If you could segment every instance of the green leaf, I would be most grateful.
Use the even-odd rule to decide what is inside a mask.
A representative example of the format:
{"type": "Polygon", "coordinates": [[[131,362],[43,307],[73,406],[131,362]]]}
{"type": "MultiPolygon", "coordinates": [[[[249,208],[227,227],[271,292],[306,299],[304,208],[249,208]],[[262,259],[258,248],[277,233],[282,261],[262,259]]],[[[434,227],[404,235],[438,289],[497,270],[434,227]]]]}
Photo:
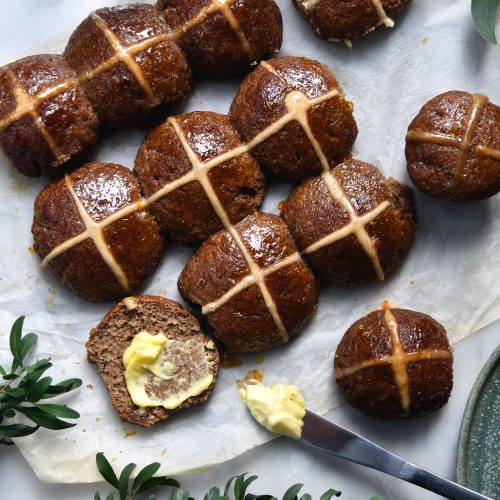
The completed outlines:
{"type": "Polygon", "coordinates": [[[106,500],[114,500],[114,492],[113,494],[112,492],[108,494],[106,498],[106,500]]]}
{"type": "Polygon", "coordinates": [[[30,350],[36,343],[38,338],[36,334],[32,333],[28,333],[21,339],[20,344],[20,352],[21,360],[25,360],[24,359],[30,350]]]}
{"type": "Polygon", "coordinates": [[[133,470],[137,465],[133,463],[128,463],[122,471],[119,478],[119,492],[120,500],[125,500],[128,492],[128,487],[130,475],[133,470]]]}
{"type": "Polygon", "coordinates": [[[65,405],[49,404],[37,404],[36,407],[42,410],[46,413],[59,417],[66,418],[79,418],[80,414],[76,411],[70,408],[65,405]]]}
{"type": "Polygon", "coordinates": [[[5,418],[14,418],[15,414],[15,410],[11,408],[8,408],[2,411],[1,412],[5,418]]]}
{"type": "Polygon", "coordinates": [[[471,7],[472,17],[477,30],[486,40],[495,45],[497,44],[495,32],[496,19],[500,6],[500,0],[472,0],[471,7]]]}
{"type": "Polygon", "coordinates": [[[18,398],[22,397],[26,394],[25,390],[19,387],[17,388],[10,388],[6,391],[6,395],[12,398],[18,398]]]}
{"type": "Polygon", "coordinates": [[[26,367],[27,374],[23,377],[23,381],[36,382],[46,370],[50,368],[52,364],[49,360],[45,359],[37,361],[30,366],[26,367]]]}
{"type": "Polygon", "coordinates": [[[97,468],[100,473],[105,480],[110,484],[117,489],[119,488],[118,478],[117,477],[109,462],[106,458],[103,453],[100,452],[96,454],[96,462],[97,468]]]}
{"type": "Polygon", "coordinates": [[[150,495],[148,498],[148,500],[156,500],[156,495],[150,495]]]}
{"type": "Polygon", "coordinates": [[[331,500],[331,498],[336,497],[340,497],[341,495],[341,491],[339,491],[332,489],[328,489],[320,498],[320,500],[331,500]]]}
{"type": "Polygon", "coordinates": [[[251,483],[257,479],[257,476],[251,476],[245,480],[246,473],[237,477],[234,486],[234,495],[236,500],[244,500],[245,494],[248,487],[251,483]]]}
{"type": "Polygon", "coordinates": [[[14,372],[18,367],[22,366],[21,349],[21,345],[22,329],[25,317],[21,316],[16,320],[12,326],[10,334],[9,344],[11,352],[13,357],[13,361],[11,371],[14,372]]]}
{"type": "Polygon", "coordinates": [[[5,368],[4,370],[3,366],[0,365],[0,376],[5,376],[7,374],[5,368]]]}
{"type": "Polygon", "coordinates": [[[299,500],[312,500],[312,499],[311,495],[306,493],[301,496],[299,500]]]}
{"type": "Polygon", "coordinates": [[[294,500],[297,496],[299,492],[302,488],[304,484],[299,483],[292,485],[285,493],[282,500],[294,500]]]}
{"type": "Polygon", "coordinates": [[[26,400],[31,402],[35,402],[40,400],[45,394],[51,384],[53,379],[50,377],[44,377],[39,380],[32,386],[27,395],[26,400]]]}
{"type": "Polygon", "coordinates": [[[177,489],[172,492],[169,498],[169,500],[189,500],[190,496],[189,491],[181,489],[177,489]]]}
{"type": "Polygon", "coordinates": [[[101,500],[101,497],[99,491],[97,491],[94,496],[94,500],[101,500]]]}
{"type": "Polygon", "coordinates": [[[16,409],[22,413],[34,422],[40,426],[52,430],[58,430],[72,427],[76,424],[63,421],[52,415],[48,414],[41,410],[35,407],[20,406],[16,409]]]}
{"type": "Polygon", "coordinates": [[[11,373],[11,374],[4,375],[3,378],[5,380],[14,380],[18,378],[19,376],[11,373]]]}
{"type": "Polygon", "coordinates": [[[31,434],[37,430],[40,426],[30,426],[22,424],[12,424],[10,425],[0,425],[0,437],[22,437],[31,434]]]}
{"type": "Polygon", "coordinates": [[[161,463],[155,462],[148,465],[141,470],[136,477],[132,485],[132,494],[137,493],[143,483],[147,481],[157,472],[161,465],[161,463]]]}
{"type": "Polygon", "coordinates": [[[82,380],[77,378],[71,378],[58,383],[49,387],[46,393],[42,399],[46,399],[54,397],[58,395],[70,392],[78,388],[82,385],[82,380]]]}
{"type": "Polygon", "coordinates": [[[169,486],[175,488],[180,488],[179,482],[174,479],[163,477],[152,477],[146,481],[145,480],[135,494],[138,494],[157,486],[169,486]]]}
{"type": "Polygon", "coordinates": [[[224,491],[224,496],[228,496],[229,494],[232,482],[240,476],[234,476],[230,478],[226,483],[224,491]]]}

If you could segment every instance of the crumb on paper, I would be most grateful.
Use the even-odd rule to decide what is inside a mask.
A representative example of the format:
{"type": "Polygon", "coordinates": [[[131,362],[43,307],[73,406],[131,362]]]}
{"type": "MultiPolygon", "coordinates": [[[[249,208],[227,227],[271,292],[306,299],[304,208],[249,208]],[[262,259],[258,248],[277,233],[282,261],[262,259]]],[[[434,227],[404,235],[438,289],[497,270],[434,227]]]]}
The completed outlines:
{"type": "Polygon", "coordinates": [[[93,389],[93,385],[89,383],[90,384],[88,384],[85,386],[89,389],[93,389]]]}
{"type": "Polygon", "coordinates": [[[96,417],[95,420],[96,422],[100,422],[101,421],[101,417],[96,417]]]}
{"type": "Polygon", "coordinates": [[[414,285],[416,281],[415,279],[408,279],[407,281],[410,285],[414,285]]]}
{"type": "Polygon", "coordinates": [[[278,203],[277,208],[277,209],[281,211],[284,205],[284,200],[282,200],[278,203]]]}
{"type": "Polygon", "coordinates": [[[29,248],[28,246],[28,252],[31,253],[35,253],[35,251],[34,246],[30,246],[29,248]]]}
{"type": "Polygon", "coordinates": [[[85,432],[83,433],[87,432],[87,429],[86,428],[82,428],[82,432],[85,432]]]}
{"type": "Polygon", "coordinates": [[[423,37],[425,38],[421,38],[423,39],[421,40],[423,44],[427,44],[429,42],[429,38],[427,37],[423,37]]]}
{"type": "Polygon", "coordinates": [[[124,434],[124,438],[127,439],[129,437],[135,436],[138,433],[136,432],[127,430],[124,426],[123,428],[124,434]]]}
{"type": "Polygon", "coordinates": [[[222,363],[222,367],[228,369],[236,367],[241,365],[242,363],[241,359],[230,357],[226,357],[222,363]]]}
{"type": "Polygon", "coordinates": [[[111,460],[111,462],[114,462],[118,460],[118,457],[112,457],[111,460]]]}
{"type": "Polygon", "coordinates": [[[161,457],[164,457],[166,453],[166,449],[163,449],[160,454],[161,457]]]}
{"type": "Polygon", "coordinates": [[[54,287],[49,287],[48,289],[49,293],[51,293],[53,295],[57,294],[56,293],[56,288],[54,287]]]}
{"type": "Polygon", "coordinates": [[[257,364],[263,364],[265,360],[265,358],[263,356],[259,355],[257,356],[256,356],[255,360],[257,364]]]}
{"type": "Polygon", "coordinates": [[[167,289],[163,288],[160,288],[158,294],[159,295],[165,297],[167,296],[167,289]]]}

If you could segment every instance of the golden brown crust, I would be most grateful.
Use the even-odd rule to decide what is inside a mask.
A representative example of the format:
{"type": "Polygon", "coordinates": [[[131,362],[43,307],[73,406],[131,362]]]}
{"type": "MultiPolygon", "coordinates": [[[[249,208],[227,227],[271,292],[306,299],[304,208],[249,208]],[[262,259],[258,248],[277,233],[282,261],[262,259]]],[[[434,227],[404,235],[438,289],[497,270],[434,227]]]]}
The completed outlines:
{"type": "Polygon", "coordinates": [[[132,424],[148,427],[166,419],[171,415],[183,409],[203,403],[208,399],[217,377],[220,359],[217,348],[211,349],[205,347],[205,352],[209,360],[214,378],[210,387],[198,396],[190,397],[174,410],[168,410],[162,407],[154,407],[144,410],[137,407],[131,399],[127,389],[124,376],[123,355],[137,333],[144,330],[152,334],[163,333],[170,339],[179,340],[195,340],[206,345],[211,339],[204,334],[196,318],[187,310],[178,303],[160,296],[137,296],[128,298],[113,306],[100,323],[92,329],[87,343],[88,361],[95,364],[106,385],[111,402],[121,419],[132,424]]]}
{"type": "Polygon", "coordinates": [[[166,39],[169,29],[162,17],[153,6],[145,4],[131,4],[122,6],[99,9],[86,18],[76,29],[72,35],[64,52],[64,56],[80,77],[83,86],[98,115],[102,121],[115,126],[120,124],[131,123],[142,117],[159,103],[175,101],[187,95],[191,89],[189,66],[181,50],[175,42],[166,39]],[[110,36],[125,49],[152,40],[152,44],[143,50],[133,50],[127,60],[117,60],[105,71],[98,70],[100,66],[115,55],[117,51],[108,38],[110,36]],[[154,40],[163,36],[165,40],[154,40]]]}
{"type": "MultiPolygon", "coordinates": [[[[247,262],[232,237],[225,231],[221,231],[208,239],[186,264],[178,280],[178,287],[184,298],[192,303],[203,306],[220,298],[250,273],[247,262]]],[[[254,284],[231,298],[216,310],[208,314],[208,320],[217,335],[229,352],[247,352],[263,350],[280,344],[284,341],[257,285],[254,284]]],[[[266,277],[266,284],[286,329],[287,335],[291,337],[297,333],[308,318],[314,313],[318,291],[315,277],[301,259],[266,277]]],[[[235,226],[250,253],[260,268],[264,269],[296,253],[296,247],[284,224],[279,217],[270,214],[258,213],[246,218],[235,226]]]]}
{"type": "MultiPolygon", "coordinates": [[[[411,190],[406,186],[393,179],[386,179],[375,166],[356,160],[350,160],[334,169],[332,173],[351,203],[359,217],[369,213],[388,200],[391,204],[366,226],[367,233],[375,243],[376,250],[384,275],[390,275],[400,264],[409,251],[415,227],[415,217],[411,190]]],[[[323,238],[349,224],[351,220],[346,210],[338,201],[334,200],[322,177],[315,177],[305,181],[295,189],[281,207],[281,214],[300,250],[303,251],[323,238]]],[[[378,280],[375,267],[355,235],[351,234],[304,256],[314,270],[327,282],[346,285],[356,285],[370,283],[378,280]]]]}
{"type": "MultiPolygon", "coordinates": [[[[188,245],[196,245],[223,228],[222,224],[199,182],[191,182],[163,197],[150,208],[165,229],[177,243],[188,245]]],[[[166,185],[191,171],[192,167],[184,149],[171,123],[167,121],[153,130],[143,142],[136,158],[134,171],[137,175],[145,196],[149,197],[166,185]]],[[[232,223],[237,223],[246,216],[258,210],[264,197],[265,183],[261,170],[250,155],[246,153],[213,168],[208,176],[215,191],[232,223]]],[[[194,112],[174,117],[187,139],[188,144],[204,163],[228,151],[241,146],[242,142],[226,116],[210,112],[194,112]]]]}
{"type": "Polygon", "coordinates": [[[24,58],[0,68],[0,146],[17,169],[25,175],[36,176],[43,174],[55,174],[61,171],[60,166],[96,140],[99,122],[83,90],[77,81],[75,73],[60,55],[37,55],[24,58]],[[29,111],[31,102],[33,111],[29,111]]]}
{"type": "MultiPolygon", "coordinates": [[[[228,0],[224,3],[219,2],[219,7],[200,22],[184,30],[178,41],[188,58],[195,72],[202,77],[226,77],[239,74],[264,57],[278,51],[282,41],[282,21],[280,9],[273,0],[228,0]],[[228,15],[233,18],[233,27],[228,20],[228,15]]],[[[205,11],[215,5],[214,0],[169,0],[162,3],[166,6],[164,13],[167,23],[173,31],[179,30],[180,26],[185,25],[205,11]]]]}
{"type": "Polygon", "coordinates": [[[374,311],[356,322],[348,329],[337,347],[334,364],[337,383],[349,403],[357,409],[374,418],[385,419],[418,417],[436,410],[446,404],[453,386],[452,353],[444,327],[428,315],[408,310],[391,308],[390,310],[397,324],[399,337],[404,355],[411,355],[405,367],[408,385],[409,408],[403,409],[401,389],[391,363],[387,361],[393,354],[393,343],[385,315],[385,310],[374,311]]]}
{"type": "MultiPolygon", "coordinates": [[[[484,101],[478,103],[478,119],[473,125],[469,144],[466,150],[461,149],[471,121],[474,96],[466,92],[458,91],[450,91],[435,97],[424,105],[409,126],[406,147],[406,155],[408,172],[412,180],[421,191],[436,198],[457,201],[474,201],[488,198],[500,191],[500,107],[484,101]],[[454,144],[438,144],[435,138],[416,140],[422,132],[454,139],[454,144]],[[480,147],[486,147],[496,152],[496,157],[480,152],[480,147]]],[[[476,99],[481,100],[481,96],[476,94],[476,99]]]]}
{"type": "MultiPolygon", "coordinates": [[[[283,56],[270,60],[265,65],[261,65],[245,78],[231,105],[230,118],[244,140],[248,142],[267,127],[276,122],[287,113],[285,101],[288,94],[293,91],[300,91],[310,99],[316,98],[338,89],[339,95],[313,106],[306,114],[311,130],[332,168],[349,156],[357,134],[357,127],[352,114],[352,105],[345,100],[334,76],[326,66],[316,61],[300,57],[283,56]]],[[[292,121],[271,137],[254,149],[252,153],[261,166],[277,176],[292,180],[301,180],[321,172],[322,168],[318,155],[306,134],[297,121],[292,121]]]]}
{"type": "MultiPolygon", "coordinates": [[[[68,178],[52,182],[36,197],[32,229],[35,250],[42,259],[64,242],[84,231],[85,227],[68,187],[68,180],[85,209],[97,223],[120,209],[141,199],[138,183],[132,173],[124,167],[116,164],[89,163],[72,173],[68,178]]],[[[103,236],[109,250],[126,277],[131,290],[136,290],[153,271],[161,259],[163,242],[158,225],[148,212],[140,210],[126,217],[114,222],[103,229],[103,236]]],[[[83,299],[98,302],[118,299],[128,294],[103,258],[102,254],[91,240],[87,239],[49,261],[48,267],[62,283],[83,299]]]]}
{"type": "MultiPolygon", "coordinates": [[[[302,16],[307,20],[316,36],[331,41],[337,41],[350,40],[364,36],[373,31],[382,24],[373,0],[292,0],[302,16]]],[[[381,4],[387,16],[391,17],[412,0],[381,0],[381,4]]]]}

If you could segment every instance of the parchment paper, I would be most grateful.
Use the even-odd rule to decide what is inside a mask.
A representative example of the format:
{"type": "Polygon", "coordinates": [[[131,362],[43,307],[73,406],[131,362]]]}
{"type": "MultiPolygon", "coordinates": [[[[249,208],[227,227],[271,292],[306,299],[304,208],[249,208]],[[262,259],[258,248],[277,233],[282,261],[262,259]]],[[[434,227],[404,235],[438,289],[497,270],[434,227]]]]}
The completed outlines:
{"type": "MultiPolygon", "coordinates": [[[[174,416],[167,422],[147,430],[123,424],[113,412],[103,384],[94,366],[87,364],[84,345],[91,327],[97,324],[112,304],[96,305],[84,302],[64,290],[49,273],[38,271],[38,258],[27,250],[33,242],[30,231],[33,200],[47,180],[25,178],[14,171],[0,155],[0,235],[0,362],[8,357],[8,329],[16,317],[26,313],[26,327],[40,335],[36,356],[50,356],[55,365],[50,372],[56,380],[76,376],[85,380],[82,389],[61,399],[82,413],[77,426],[65,431],[39,431],[15,442],[41,480],[53,482],[93,482],[101,479],[95,467],[95,453],[103,450],[119,469],[132,460],[140,466],[157,460],[162,463],[160,474],[192,472],[228,460],[275,437],[255,424],[238,398],[234,382],[257,364],[254,356],[242,357],[243,365],[222,371],[209,403],[174,416]]],[[[317,315],[296,340],[284,347],[264,353],[265,381],[297,384],[303,392],[308,407],[323,414],[343,401],[331,377],[333,354],[340,337],[352,322],[386,300],[430,314],[445,325],[454,343],[500,317],[500,233],[500,196],[481,203],[463,205],[434,201],[416,192],[419,229],[410,255],[396,276],[384,283],[364,288],[322,287],[317,315]]],[[[499,73],[500,49],[486,44],[473,29],[468,0],[418,0],[397,17],[394,31],[382,29],[363,40],[355,42],[352,49],[317,40],[288,0],[278,0],[284,15],[285,38],[282,53],[313,57],[329,65],[355,106],[355,115],[360,131],[356,145],[358,158],[378,165],[386,174],[407,181],[404,157],[404,138],[408,124],[424,102],[441,92],[453,89],[486,92],[493,102],[500,103],[499,73]]],[[[130,167],[147,128],[132,128],[108,135],[88,154],[89,159],[118,162],[130,167]]],[[[199,82],[191,99],[171,110],[172,114],[192,110],[227,111],[239,81],[199,82]]],[[[181,300],[176,289],[177,276],[191,251],[168,243],[163,263],[143,292],[181,300]]],[[[277,203],[286,197],[292,185],[281,183],[270,186],[263,210],[277,213],[277,203]]],[[[31,52],[62,51],[67,37],[63,36],[31,52]]]]}

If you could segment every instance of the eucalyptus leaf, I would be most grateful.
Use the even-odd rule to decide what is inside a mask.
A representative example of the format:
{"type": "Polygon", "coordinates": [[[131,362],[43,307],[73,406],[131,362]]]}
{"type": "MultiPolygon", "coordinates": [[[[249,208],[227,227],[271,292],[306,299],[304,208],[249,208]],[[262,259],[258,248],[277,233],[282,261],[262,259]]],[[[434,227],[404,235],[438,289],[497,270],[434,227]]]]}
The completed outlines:
{"type": "Polygon", "coordinates": [[[66,418],[79,418],[80,414],[76,411],[70,408],[65,405],[49,404],[37,404],[36,407],[42,410],[46,413],[59,417],[66,418]]]}
{"type": "Polygon", "coordinates": [[[42,427],[53,430],[59,430],[72,427],[76,424],[72,423],[68,423],[35,407],[21,406],[17,407],[17,411],[21,412],[31,420],[42,427]]]}
{"type": "Polygon", "coordinates": [[[496,21],[500,6],[500,0],[472,0],[471,9],[473,20],[477,30],[486,40],[495,45],[497,44],[495,32],[496,21]]]}
{"type": "Polygon", "coordinates": [[[130,463],[123,469],[120,475],[119,480],[119,494],[120,500],[125,500],[127,496],[128,490],[128,485],[130,476],[133,470],[137,465],[133,463],[130,463]]]}
{"type": "Polygon", "coordinates": [[[294,500],[297,496],[304,484],[299,483],[292,485],[285,493],[282,500],[294,500]]]}
{"type": "Polygon", "coordinates": [[[115,473],[109,462],[102,452],[96,453],[96,463],[98,470],[105,480],[110,484],[117,489],[119,488],[118,478],[117,478],[115,473]]]}
{"type": "Polygon", "coordinates": [[[158,470],[162,464],[155,462],[149,465],[148,465],[141,470],[136,477],[132,485],[132,494],[134,494],[138,491],[142,484],[149,480],[158,470]]]}

